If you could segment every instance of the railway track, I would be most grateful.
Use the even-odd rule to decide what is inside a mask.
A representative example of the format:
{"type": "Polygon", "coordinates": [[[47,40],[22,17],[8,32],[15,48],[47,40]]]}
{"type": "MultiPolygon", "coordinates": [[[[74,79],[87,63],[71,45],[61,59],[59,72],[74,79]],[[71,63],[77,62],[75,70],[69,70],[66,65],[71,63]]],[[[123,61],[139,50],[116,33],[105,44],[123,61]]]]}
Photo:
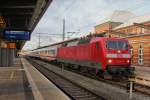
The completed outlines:
{"type": "Polygon", "coordinates": [[[104,98],[97,95],[91,92],[80,86],[76,84],[57,74],[44,67],[42,63],[41,65],[38,61],[38,64],[36,61],[29,59],[28,60],[29,62],[44,75],[52,82],[67,95],[73,100],[107,100],[105,99],[104,98]]]}
{"type": "MultiPolygon", "coordinates": [[[[87,77],[93,79],[104,82],[108,84],[110,84],[118,87],[126,90],[127,86],[127,81],[123,81],[122,83],[122,81],[118,81],[106,80],[97,76],[90,75],[89,73],[80,73],[79,71],[71,69],[72,70],[65,68],[63,69],[71,71],[73,72],[87,77]]],[[[135,84],[134,92],[137,92],[145,95],[150,96],[150,87],[140,84],[136,83],[135,84]]],[[[47,63],[48,65],[48,63],[44,61],[45,62],[41,61],[40,62],[44,64],[47,63]]],[[[60,67],[61,69],[61,67],[57,65],[57,67],[60,67]]]]}
{"type": "MultiPolygon", "coordinates": [[[[77,73],[81,75],[83,75],[90,78],[104,82],[112,85],[119,86],[119,87],[127,90],[127,86],[128,80],[124,81],[115,81],[107,79],[107,80],[100,77],[91,75],[88,73],[80,73],[79,71],[73,70],[69,70],[76,73],[77,73]]],[[[134,90],[132,91],[137,92],[144,94],[148,96],[150,96],[150,87],[146,85],[137,83],[136,83],[135,79],[136,80],[135,78],[130,79],[135,82],[134,85],[134,90]]]]}
{"type": "MultiPolygon", "coordinates": [[[[69,70],[72,71],[81,75],[81,74],[90,78],[104,82],[112,85],[119,86],[119,87],[127,90],[127,86],[128,80],[124,81],[116,81],[107,79],[107,80],[97,76],[93,76],[88,73],[80,73],[79,71],[73,70],[69,70]]],[[[135,80],[137,79],[133,78],[129,80],[133,80],[131,81],[135,82],[134,85],[134,90],[132,91],[137,92],[144,94],[148,96],[150,96],[150,87],[146,85],[137,83],[136,82],[135,80]]]]}

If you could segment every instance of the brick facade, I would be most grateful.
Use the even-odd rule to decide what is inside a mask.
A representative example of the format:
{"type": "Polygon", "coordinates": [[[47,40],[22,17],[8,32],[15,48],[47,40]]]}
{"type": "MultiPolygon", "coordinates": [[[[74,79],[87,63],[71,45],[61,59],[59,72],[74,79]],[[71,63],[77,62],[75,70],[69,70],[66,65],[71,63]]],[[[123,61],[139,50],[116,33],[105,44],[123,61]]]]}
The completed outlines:
{"type": "Polygon", "coordinates": [[[150,67],[150,34],[146,34],[148,35],[140,35],[127,37],[127,38],[129,41],[132,47],[133,47],[131,51],[132,57],[133,58],[132,61],[132,65],[139,66],[144,66],[142,67],[146,66],[144,67],[150,67]]]}

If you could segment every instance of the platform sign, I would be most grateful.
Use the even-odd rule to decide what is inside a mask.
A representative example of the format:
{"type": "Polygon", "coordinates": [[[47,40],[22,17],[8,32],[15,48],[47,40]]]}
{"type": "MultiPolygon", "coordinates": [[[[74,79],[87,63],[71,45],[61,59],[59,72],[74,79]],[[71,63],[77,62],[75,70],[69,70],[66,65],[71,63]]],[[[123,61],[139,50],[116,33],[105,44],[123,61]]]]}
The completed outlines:
{"type": "Polygon", "coordinates": [[[8,39],[11,40],[9,39],[14,40],[30,40],[30,32],[26,31],[7,31],[7,29],[4,33],[4,38],[6,39],[8,39]]]}

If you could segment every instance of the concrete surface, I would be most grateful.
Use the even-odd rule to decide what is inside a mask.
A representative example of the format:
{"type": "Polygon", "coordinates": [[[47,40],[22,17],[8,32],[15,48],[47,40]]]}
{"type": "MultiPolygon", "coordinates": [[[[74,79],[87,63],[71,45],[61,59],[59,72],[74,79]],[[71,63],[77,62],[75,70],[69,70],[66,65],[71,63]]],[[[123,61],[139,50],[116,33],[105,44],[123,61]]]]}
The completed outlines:
{"type": "Polygon", "coordinates": [[[30,84],[30,86],[32,90],[35,100],[70,100],[70,98],[69,98],[61,91],[51,82],[44,76],[35,68],[25,59],[23,58],[21,58],[21,60],[23,64],[23,66],[25,70],[26,74],[30,84]]]}
{"type": "Polygon", "coordinates": [[[14,66],[8,67],[0,67],[0,100],[26,100],[26,94],[25,94],[23,82],[24,82],[23,77],[23,69],[21,68],[20,61],[19,59],[16,59],[14,66]]]}

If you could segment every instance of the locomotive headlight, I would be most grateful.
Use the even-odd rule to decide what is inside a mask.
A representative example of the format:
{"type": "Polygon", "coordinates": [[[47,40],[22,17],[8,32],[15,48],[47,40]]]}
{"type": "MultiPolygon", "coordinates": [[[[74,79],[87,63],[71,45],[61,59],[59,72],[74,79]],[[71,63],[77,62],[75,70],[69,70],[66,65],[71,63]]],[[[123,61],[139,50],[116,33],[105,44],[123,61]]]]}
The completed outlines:
{"type": "Polygon", "coordinates": [[[108,63],[112,63],[112,60],[110,59],[109,58],[108,63]]]}
{"type": "Polygon", "coordinates": [[[130,63],[130,60],[127,60],[127,63],[130,63]]]}
{"type": "Polygon", "coordinates": [[[121,51],[119,50],[116,52],[121,53],[121,51]]]}

